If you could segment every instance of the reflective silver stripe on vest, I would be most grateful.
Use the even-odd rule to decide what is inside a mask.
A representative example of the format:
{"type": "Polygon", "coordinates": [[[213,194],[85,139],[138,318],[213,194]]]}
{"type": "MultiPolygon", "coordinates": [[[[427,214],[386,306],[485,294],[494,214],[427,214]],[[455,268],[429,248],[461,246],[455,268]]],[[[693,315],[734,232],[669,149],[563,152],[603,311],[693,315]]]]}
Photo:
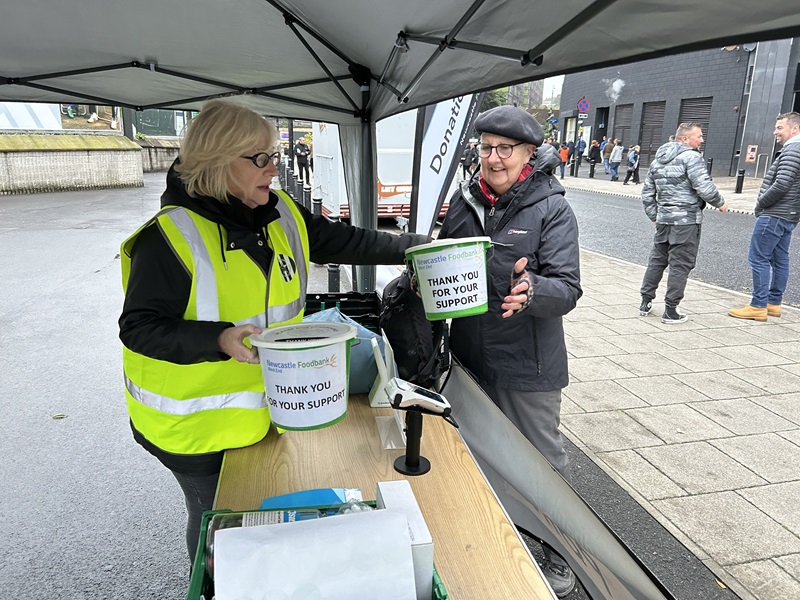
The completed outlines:
{"type": "Polygon", "coordinates": [[[183,416],[197,413],[208,410],[215,410],[224,408],[261,409],[266,407],[266,398],[264,392],[238,392],[220,395],[208,396],[185,400],[177,400],[150,392],[133,383],[127,376],[125,382],[127,390],[136,401],[150,408],[163,413],[183,416]]]}
{"type": "Polygon", "coordinates": [[[234,326],[239,326],[247,324],[251,324],[255,325],[260,328],[265,329],[267,326],[266,314],[262,313],[239,321],[234,322],[234,326]]]}
{"type": "Polygon", "coordinates": [[[220,321],[216,276],[206,245],[195,223],[184,209],[179,208],[174,210],[170,210],[167,215],[174,223],[190,246],[194,262],[194,280],[196,284],[196,309],[198,321],[220,321]]]}
{"type": "MultiPolygon", "coordinates": [[[[267,307],[268,323],[275,323],[287,321],[298,315],[304,307],[305,301],[308,275],[306,268],[306,258],[303,252],[303,247],[296,219],[294,214],[286,203],[287,202],[279,193],[279,201],[276,207],[281,216],[281,224],[294,255],[300,287],[300,294],[298,299],[288,304],[267,307]]],[[[270,268],[274,268],[275,260],[270,268]]]]}

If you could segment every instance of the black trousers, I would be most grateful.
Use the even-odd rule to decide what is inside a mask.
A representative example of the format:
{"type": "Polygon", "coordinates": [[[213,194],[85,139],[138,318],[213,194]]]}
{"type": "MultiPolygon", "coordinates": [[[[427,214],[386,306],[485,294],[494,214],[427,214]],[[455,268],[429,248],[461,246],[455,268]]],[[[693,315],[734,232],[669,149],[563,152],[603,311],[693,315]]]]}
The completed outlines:
{"type": "Polygon", "coordinates": [[[696,258],[699,247],[701,228],[700,224],[678,225],[657,224],[653,248],[650,255],[647,269],[645,273],[640,291],[643,299],[651,300],[655,298],[657,288],[662,278],[664,270],[669,266],[669,270],[665,303],[668,307],[676,307],[684,297],[684,293],[689,274],[696,264],[696,258]]]}
{"type": "Polygon", "coordinates": [[[632,178],[634,183],[636,184],[640,183],[639,174],[639,167],[637,166],[634,170],[628,169],[623,183],[626,183],[632,178]]]}
{"type": "Polygon", "coordinates": [[[198,543],[205,543],[205,540],[199,540],[202,516],[203,512],[212,509],[219,477],[219,473],[202,476],[187,475],[172,471],[184,494],[188,514],[186,532],[186,543],[190,561],[193,562],[196,554],[198,543]]]}
{"type": "Polygon", "coordinates": [[[297,169],[298,179],[308,184],[310,184],[309,166],[307,162],[302,164],[300,161],[297,161],[297,169]]]}

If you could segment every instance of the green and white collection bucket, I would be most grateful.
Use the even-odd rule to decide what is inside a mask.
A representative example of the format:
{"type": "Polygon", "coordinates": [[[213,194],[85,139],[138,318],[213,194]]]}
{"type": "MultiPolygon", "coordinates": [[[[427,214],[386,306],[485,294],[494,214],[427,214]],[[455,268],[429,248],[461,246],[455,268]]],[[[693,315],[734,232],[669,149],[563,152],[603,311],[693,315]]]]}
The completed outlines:
{"type": "Polygon", "coordinates": [[[258,349],[271,418],[278,427],[289,430],[305,430],[322,428],[334,424],[345,417],[348,397],[350,345],[357,334],[356,328],[350,325],[337,323],[300,323],[265,330],[262,334],[250,336],[251,344],[258,349]]]}
{"type": "Polygon", "coordinates": [[[486,250],[491,244],[490,237],[472,237],[456,239],[445,239],[409,248],[405,252],[406,257],[413,265],[427,319],[432,321],[476,315],[484,313],[488,310],[488,292],[486,268],[486,250]]]}

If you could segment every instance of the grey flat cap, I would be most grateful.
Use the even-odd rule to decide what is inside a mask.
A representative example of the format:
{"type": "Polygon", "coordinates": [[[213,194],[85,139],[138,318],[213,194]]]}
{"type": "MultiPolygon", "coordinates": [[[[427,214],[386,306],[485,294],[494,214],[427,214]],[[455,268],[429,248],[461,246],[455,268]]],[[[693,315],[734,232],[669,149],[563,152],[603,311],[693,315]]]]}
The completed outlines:
{"type": "Polygon", "coordinates": [[[522,142],[529,143],[535,146],[541,146],[544,140],[544,133],[541,127],[534,117],[521,108],[506,105],[493,108],[480,114],[476,120],[475,125],[476,131],[480,133],[489,133],[505,137],[522,142]]]}

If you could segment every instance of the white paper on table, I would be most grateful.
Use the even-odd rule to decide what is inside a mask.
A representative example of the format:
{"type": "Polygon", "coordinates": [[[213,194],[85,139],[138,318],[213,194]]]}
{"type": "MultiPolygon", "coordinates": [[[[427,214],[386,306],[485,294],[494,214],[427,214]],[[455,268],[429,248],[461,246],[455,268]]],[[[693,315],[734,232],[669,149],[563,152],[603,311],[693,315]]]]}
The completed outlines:
{"type": "Polygon", "coordinates": [[[379,598],[383,600],[416,600],[415,583],[407,519],[399,513],[386,510],[377,510],[288,523],[220,530],[215,533],[215,591],[217,600],[351,600],[361,598],[379,598]]]}

